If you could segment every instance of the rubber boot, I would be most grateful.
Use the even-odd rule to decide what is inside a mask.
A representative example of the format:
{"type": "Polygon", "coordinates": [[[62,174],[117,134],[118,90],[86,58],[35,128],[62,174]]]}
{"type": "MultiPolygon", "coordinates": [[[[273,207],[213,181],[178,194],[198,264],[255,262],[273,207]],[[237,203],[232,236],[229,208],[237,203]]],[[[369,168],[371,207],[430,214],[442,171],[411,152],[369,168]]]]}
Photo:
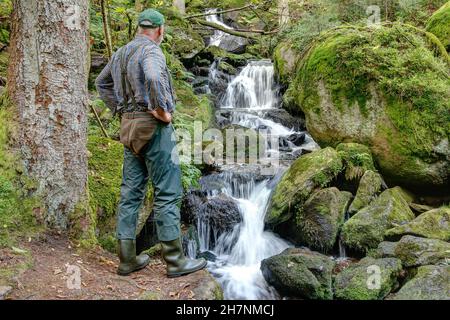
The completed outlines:
{"type": "Polygon", "coordinates": [[[200,270],[206,267],[207,263],[205,259],[187,259],[184,254],[180,238],[175,240],[166,242],[161,242],[162,246],[162,256],[167,265],[167,277],[172,278],[177,277],[189,274],[200,270]]]}
{"type": "Polygon", "coordinates": [[[148,265],[150,261],[150,257],[146,254],[142,254],[136,257],[136,240],[119,240],[119,255],[120,263],[117,272],[120,275],[124,276],[128,275],[133,272],[144,268],[148,265]]]}

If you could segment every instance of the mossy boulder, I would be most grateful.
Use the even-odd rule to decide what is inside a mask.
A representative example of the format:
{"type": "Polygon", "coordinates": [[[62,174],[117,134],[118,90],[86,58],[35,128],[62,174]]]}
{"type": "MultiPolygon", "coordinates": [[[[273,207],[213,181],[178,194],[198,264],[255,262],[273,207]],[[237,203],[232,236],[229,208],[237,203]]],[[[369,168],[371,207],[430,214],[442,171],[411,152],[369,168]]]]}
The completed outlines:
{"type": "Polygon", "coordinates": [[[370,150],[367,146],[361,144],[355,143],[340,143],[336,148],[336,150],[343,161],[345,169],[345,176],[347,180],[353,180],[361,178],[367,170],[376,171],[373,159],[370,150]]]}
{"type": "Polygon", "coordinates": [[[367,170],[364,174],[359,183],[356,195],[348,210],[350,215],[354,215],[356,213],[360,210],[369,205],[377,196],[382,190],[385,184],[381,175],[371,170],[367,170]]]}
{"type": "Polygon", "coordinates": [[[329,257],[306,249],[292,248],[286,250],[280,254],[267,259],[263,260],[261,264],[261,269],[264,277],[268,283],[276,288],[280,294],[287,296],[310,299],[316,299],[327,300],[332,299],[332,270],[334,266],[334,262],[329,257]]]}
{"type": "Polygon", "coordinates": [[[167,44],[170,45],[170,52],[178,57],[182,60],[189,60],[195,57],[199,52],[205,48],[205,43],[199,33],[194,31],[191,23],[184,19],[178,11],[171,8],[162,8],[161,11],[166,17],[167,22],[166,27],[166,32],[167,44]]]}
{"type": "Polygon", "coordinates": [[[428,238],[438,239],[446,241],[450,241],[450,207],[442,207],[421,214],[409,223],[395,227],[386,231],[385,237],[392,240],[397,240],[406,235],[411,235],[428,238]]]}
{"type": "Polygon", "coordinates": [[[404,185],[423,193],[441,191],[450,186],[448,158],[450,154],[448,139],[450,132],[450,71],[447,52],[437,49],[435,41],[425,33],[411,26],[395,23],[376,28],[343,26],[326,31],[317,38],[308,52],[298,64],[295,77],[285,95],[285,100],[295,104],[305,115],[308,131],[321,146],[336,146],[342,142],[354,142],[368,146],[384,178],[392,185],[404,185]]]}
{"type": "Polygon", "coordinates": [[[401,260],[393,258],[375,259],[367,257],[356,264],[352,265],[345,269],[337,275],[334,282],[335,298],[345,300],[383,300],[390,292],[398,287],[398,278],[402,270],[401,260]]]}
{"type": "Polygon", "coordinates": [[[326,187],[341,171],[343,167],[341,159],[336,151],[332,148],[325,148],[303,156],[296,160],[284,175],[274,191],[266,219],[267,223],[272,226],[288,221],[293,216],[296,211],[296,206],[303,204],[316,189],[326,187]]]}
{"type": "Polygon", "coordinates": [[[388,299],[397,300],[450,300],[449,293],[449,289],[450,269],[447,265],[440,266],[428,265],[419,267],[415,276],[410,280],[395,294],[388,299]]]}
{"type": "Polygon", "coordinates": [[[342,239],[345,246],[357,251],[365,252],[369,249],[377,247],[380,242],[384,240],[384,233],[389,229],[397,225],[404,224],[414,219],[414,215],[410,209],[407,200],[405,200],[404,195],[400,188],[393,188],[384,191],[379,197],[368,206],[358,212],[345,223],[342,229],[342,239]]]}
{"type": "Polygon", "coordinates": [[[350,192],[340,192],[337,188],[333,187],[320,190],[314,193],[297,212],[296,219],[294,238],[296,242],[306,245],[311,248],[320,251],[327,252],[332,249],[336,241],[337,236],[344,222],[346,210],[352,196],[350,192]]]}
{"type": "Polygon", "coordinates": [[[298,54],[295,49],[292,48],[292,44],[282,42],[275,48],[273,56],[274,64],[275,69],[279,79],[282,84],[287,85],[292,81],[295,76],[295,72],[297,63],[299,59],[298,54]]]}
{"type": "Polygon", "coordinates": [[[395,247],[394,255],[402,261],[403,266],[408,267],[414,267],[444,262],[450,258],[450,243],[441,240],[421,238],[407,235],[400,240],[395,247]]]}
{"type": "Polygon", "coordinates": [[[384,241],[380,243],[376,249],[372,249],[368,252],[368,256],[374,258],[388,258],[395,257],[395,250],[398,243],[399,242],[394,242],[384,241]]]}
{"type": "Polygon", "coordinates": [[[433,33],[441,42],[449,53],[450,51],[450,1],[445,4],[431,16],[427,23],[426,28],[427,31],[433,33]]]}

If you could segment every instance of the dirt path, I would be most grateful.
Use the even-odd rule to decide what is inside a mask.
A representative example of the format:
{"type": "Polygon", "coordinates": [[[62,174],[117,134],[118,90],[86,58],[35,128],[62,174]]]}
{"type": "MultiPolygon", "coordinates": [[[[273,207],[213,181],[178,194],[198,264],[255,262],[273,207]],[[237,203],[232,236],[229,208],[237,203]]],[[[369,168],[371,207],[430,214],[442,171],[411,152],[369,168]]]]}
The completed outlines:
{"type": "Polygon", "coordinates": [[[64,237],[45,235],[41,239],[23,243],[17,248],[0,249],[0,279],[9,278],[7,284],[14,288],[5,298],[10,299],[75,299],[79,300],[94,299],[209,299],[220,298],[220,288],[208,272],[203,271],[183,277],[172,279],[166,278],[164,266],[159,258],[155,258],[146,269],[126,277],[116,275],[118,260],[116,256],[101,249],[88,252],[75,249],[69,241],[64,237]]]}

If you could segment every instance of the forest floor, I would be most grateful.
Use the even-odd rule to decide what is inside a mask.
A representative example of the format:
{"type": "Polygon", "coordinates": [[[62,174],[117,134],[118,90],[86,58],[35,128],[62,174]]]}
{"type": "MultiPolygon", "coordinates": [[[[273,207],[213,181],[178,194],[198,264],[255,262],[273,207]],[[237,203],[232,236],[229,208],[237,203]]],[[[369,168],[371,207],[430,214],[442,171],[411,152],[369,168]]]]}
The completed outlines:
{"type": "Polygon", "coordinates": [[[171,279],[167,278],[165,272],[165,266],[159,258],[154,258],[148,267],[127,277],[123,277],[116,274],[116,270],[119,262],[117,256],[99,248],[89,251],[74,248],[70,241],[66,237],[46,234],[37,239],[21,243],[16,247],[0,249],[0,281],[9,278],[8,283],[12,290],[7,294],[6,299],[37,300],[56,300],[60,299],[81,300],[145,299],[154,300],[179,299],[210,299],[221,298],[216,282],[207,271],[202,271],[183,277],[171,279]],[[80,274],[81,284],[78,290],[74,276],[80,274]]]}

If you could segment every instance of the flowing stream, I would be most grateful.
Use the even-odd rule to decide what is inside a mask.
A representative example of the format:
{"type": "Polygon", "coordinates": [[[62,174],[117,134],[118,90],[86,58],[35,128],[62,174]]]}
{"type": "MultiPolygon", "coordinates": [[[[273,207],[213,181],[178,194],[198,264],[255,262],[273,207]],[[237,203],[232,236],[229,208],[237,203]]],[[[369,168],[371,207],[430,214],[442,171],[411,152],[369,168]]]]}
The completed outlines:
{"type": "MultiPolygon", "coordinates": [[[[201,252],[209,251],[216,259],[208,263],[208,269],[222,285],[226,299],[270,299],[279,298],[277,292],[266,283],[260,270],[261,260],[280,253],[291,245],[273,233],[265,230],[265,217],[272,192],[282,174],[296,157],[286,157],[290,160],[281,162],[275,173],[270,176],[262,176],[254,173],[254,167],[248,171],[245,164],[223,165],[219,174],[204,177],[208,182],[203,184],[208,197],[212,198],[222,194],[232,198],[238,205],[242,220],[230,231],[218,235],[217,230],[201,219],[196,222],[201,252]]],[[[268,118],[267,114],[281,106],[272,62],[267,60],[249,62],[234,79],[229,82],[228,87],[219,104],[218,115],[222,112],[227,113],[231,124],[251,129],[259,130],[263,129],[282,140],[287,141],[283,148],[268,148],[267,154],[276,149],[280,158],[304,149],[313,150],[319,147],[306,132],[298,132],[268,118]],[[302,135],[301,143],[294,143],[290,138],[294,135],[302,135]]],[[[211,38],[211,45],[219,45],[222,35],[217,31],[211,38]]],[[[214,81],[217,73],[213,66],[210,75],[210,81],[214,81]]],[[[195,254],[195,248],[190,248],[191,255],[195,254]]],[[[218,16],[210,16],[210,19],[218,20],[218,16]]]]}

